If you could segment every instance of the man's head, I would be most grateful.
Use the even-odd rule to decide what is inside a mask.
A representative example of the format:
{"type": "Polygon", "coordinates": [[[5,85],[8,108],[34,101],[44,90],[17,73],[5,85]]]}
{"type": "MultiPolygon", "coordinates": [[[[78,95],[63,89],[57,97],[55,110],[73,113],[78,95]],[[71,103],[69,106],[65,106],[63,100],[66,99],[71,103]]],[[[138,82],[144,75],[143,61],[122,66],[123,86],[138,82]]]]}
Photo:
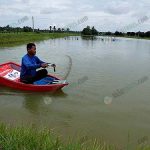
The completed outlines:
{"type": "Polygon", "coordinates": [[[27,53],[32,56],[34,56],[36,53],[36,45],[33,43],[28,43],[27,46],[27,53]]]}

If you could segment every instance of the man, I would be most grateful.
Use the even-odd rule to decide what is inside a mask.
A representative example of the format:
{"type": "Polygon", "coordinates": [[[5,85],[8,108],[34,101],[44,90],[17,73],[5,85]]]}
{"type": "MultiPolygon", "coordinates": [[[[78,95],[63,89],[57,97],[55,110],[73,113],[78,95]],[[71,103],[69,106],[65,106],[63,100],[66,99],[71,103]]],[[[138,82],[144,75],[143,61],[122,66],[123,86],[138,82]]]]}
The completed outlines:
{"type": "MultiPolygon", "coordinates": [[[[45,68],[48,67],[48,63],[46,63],[42,61],[36,56],[35,57],[36,53],[36,45],[34,43],[31,43],[27,44],[27,54],[22,58],[21,71],[20,77],[20,81],[27,84],[34,84],[32,83],[43,78],[47,76],[48,72],[45,68]],[[44,68],[38,71],[35,70],[39,68],[44,68]]],[[[53,64],[52,67],[55,67],[55,64],[53,64]]]]}

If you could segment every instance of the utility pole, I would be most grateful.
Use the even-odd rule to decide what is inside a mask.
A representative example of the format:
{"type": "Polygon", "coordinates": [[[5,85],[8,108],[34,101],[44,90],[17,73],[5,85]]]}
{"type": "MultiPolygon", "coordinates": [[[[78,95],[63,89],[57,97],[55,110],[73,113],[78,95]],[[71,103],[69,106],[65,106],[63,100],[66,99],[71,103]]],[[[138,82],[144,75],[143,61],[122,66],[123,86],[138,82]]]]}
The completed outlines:
{"type": "Polygon", "coordinates": [[[34,17],[32,15],[32,21],[33,33],[34,31],[34,17]]]}

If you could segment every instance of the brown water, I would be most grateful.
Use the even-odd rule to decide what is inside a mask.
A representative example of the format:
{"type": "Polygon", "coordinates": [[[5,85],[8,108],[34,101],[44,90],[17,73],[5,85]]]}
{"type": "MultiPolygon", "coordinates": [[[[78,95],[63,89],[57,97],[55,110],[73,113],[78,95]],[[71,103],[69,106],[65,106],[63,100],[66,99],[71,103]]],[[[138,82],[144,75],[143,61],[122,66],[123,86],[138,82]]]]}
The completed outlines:
{"type": "MultiPolygon", "coordinates": [[[[150,41],[133,39],[119,38],[114,41],[106,39],[103,41],[99,39],[95,40],[84,40],[79,37],[71,37],[69,38],[55,39],[37,43],[37,55],[43,60],[57,64],[56,74],[66,78],[70,84],[61,91],[53,94],[47,93],[34,93],[17,91],[1,86],[0,87],[0,121],[17,125],[24,124],[28,125],[33,124],[39,127],[46,126],[55,130],[59,134],[66,138],[69,136],[73,137],[79,134],[84,135],[90,138],[102,138],[106,141],[120,145],[132,145],[144,142],[148,142],[148,138],[150,134],[150,79],[150,41]]],[[[7,48],[0,49],[0,63],[8,61],[12,61],[20,63],[21,58],[26,52],[25,45],[17,47],[7,48]]],[[[53,68],[48,68],[49,73],[53,73],[53,68]]]]}

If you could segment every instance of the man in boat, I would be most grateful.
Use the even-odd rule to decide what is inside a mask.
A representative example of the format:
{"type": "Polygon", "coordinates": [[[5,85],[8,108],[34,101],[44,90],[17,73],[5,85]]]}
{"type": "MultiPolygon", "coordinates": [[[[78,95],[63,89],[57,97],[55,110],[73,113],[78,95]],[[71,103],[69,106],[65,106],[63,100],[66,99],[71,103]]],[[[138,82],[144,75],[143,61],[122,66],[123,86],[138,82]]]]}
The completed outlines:
{"type": "MultiPolygon", "coordinates": [[[[48,71],[44,68],[46,68],[48,67],[48,63],[45,62],[40,60],[36,55],[35,57],[36,53],[36,45],[34,43],[31,43],[27,44],[27,53],[22,59],[21,68],[20,81],[27,84],[34,84],[32,83],[43,78],[47,76],[48,75],[48,71]],[[39,68],[43,68],[43,69],[37,71],[35,70],[39,68]]],[[[55,64],[50,65],[53,67],[55,67],[55,64]]]]}

